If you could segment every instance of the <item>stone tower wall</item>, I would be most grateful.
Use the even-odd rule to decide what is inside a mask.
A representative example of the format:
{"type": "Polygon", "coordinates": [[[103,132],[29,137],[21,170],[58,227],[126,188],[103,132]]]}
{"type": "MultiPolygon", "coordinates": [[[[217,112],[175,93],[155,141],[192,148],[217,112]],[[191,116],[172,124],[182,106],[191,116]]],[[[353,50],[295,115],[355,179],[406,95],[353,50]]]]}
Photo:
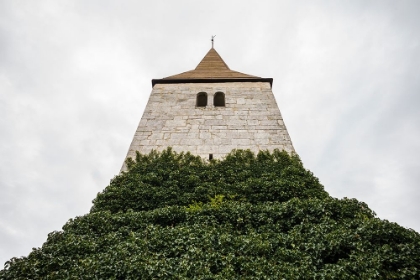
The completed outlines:
{"type": "Polygon", "coordinates": [[[177,152],[189,151],[208,160],[210,153],[215,158],[221,158],[233,149],[249,149],[255,152],[262,150],[272,150],[276,148],[292,153],[294,149],[269,83],[265,82],[234,82],[230,83],[196,83],[174,84],[156,84],[153,89],[141,120],[129,149],[127,157],[135,157],[135,152],[148,153],[153,149],[160,151],[170,146],[177,152]],[[213,107],[213,95],[218,91],[225,93],[225,107],[213,107]],[[199,92],[206,92],[208,97],[208,103],[206,107],[196,107],[196,97],[199,92]]]}

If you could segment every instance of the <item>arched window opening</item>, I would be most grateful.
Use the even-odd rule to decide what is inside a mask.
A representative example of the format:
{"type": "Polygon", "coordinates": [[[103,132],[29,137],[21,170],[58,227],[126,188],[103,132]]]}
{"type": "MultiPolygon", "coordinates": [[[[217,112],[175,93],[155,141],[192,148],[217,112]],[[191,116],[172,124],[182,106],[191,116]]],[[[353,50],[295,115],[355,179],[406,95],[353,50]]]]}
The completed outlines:
{"type": "Polygon", "coordinates": [[[207,105],[207,93],[203,92],[199,92],[197,95],[196,106],[199,107],[206,107],[207,105]]]}
{"type": "Polygon", "coordinates": [[[224,107],[225,105],[225,94],[222,92],[216,92],[214,96],[214,106],[217,107],[224,107]]]}

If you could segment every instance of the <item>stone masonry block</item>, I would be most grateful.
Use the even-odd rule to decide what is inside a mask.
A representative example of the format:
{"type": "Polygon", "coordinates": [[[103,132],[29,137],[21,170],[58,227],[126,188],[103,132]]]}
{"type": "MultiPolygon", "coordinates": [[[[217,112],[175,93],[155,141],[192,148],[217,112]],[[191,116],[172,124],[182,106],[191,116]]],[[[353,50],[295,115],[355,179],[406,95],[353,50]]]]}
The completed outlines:
{"type": "Polygon", "coordinates": [[[248,119],[247,122],[248,125],[259,125],[260,121],[258,120],[252,119],[248,119]]]}
{"type": "Polygon", "coordinates": [[[212,127],[211,125],[211,130],[213,131],[217,129],[217,130],[226,129],[227,129],[227,126],[225,125],[213,125],[212,127]]]}
{"type": "Polygon", "coordinates": [[[173,132],[175,133],[171,133],[170,139],[181,139],[185,138],[186,134],[184,133],[177,133],[173,132]]]}
{"type": "Polygon", "coordinates": [[[210,139],[212,135],[211,134],[211,133],[207,131],[203,131],[201,132],[200,133],[199,138],[202,139],[210,139]]]}
{"type": "Polygon", "coordinates": [[[233,139],[232,143],[235,145],[239,145],[244,146],[249,145],[251,141],[249,140],[251,139],[233,139]]]}
{"type": "Polygon", "coordinates": [[[156,133],[152,133],[148,138],[148,140],[154,140],[163,139],[164,133],[158,132],[154,132],[156,133]]]}
{"type": "Polygon", "coordinates": [[[220,125],[221,123],[221,121],[220,120],[208,119],[210,120],[205,120],[204,124],[207,125],[211,126],[220,125]]]}
{"type": "Polygon", "coordinates": [[[237,104],[241,104],[242,105],[246,103],[245,99],[243,98],[238,98],[237,100],[237,104]]]}
{"type": "Polygon", "coordinates": [[[185,126],[186,124],[186,120],[182,120],[182,119],[180,120],[167,120],[165,124],[166,126],[170,126],[174,127],[179,126],[185,126]]]}

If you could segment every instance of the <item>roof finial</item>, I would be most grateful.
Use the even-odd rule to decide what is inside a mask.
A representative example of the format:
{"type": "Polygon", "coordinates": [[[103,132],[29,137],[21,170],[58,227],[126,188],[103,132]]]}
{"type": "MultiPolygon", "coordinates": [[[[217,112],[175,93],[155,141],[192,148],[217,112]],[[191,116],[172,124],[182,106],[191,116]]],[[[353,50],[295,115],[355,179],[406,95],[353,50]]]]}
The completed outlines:
{"type": "Polygon", "coordinates": [[[212,35],[211,41],[212,43],[212,48],[214,48],[214,37],[217,35],[212,35]]]}

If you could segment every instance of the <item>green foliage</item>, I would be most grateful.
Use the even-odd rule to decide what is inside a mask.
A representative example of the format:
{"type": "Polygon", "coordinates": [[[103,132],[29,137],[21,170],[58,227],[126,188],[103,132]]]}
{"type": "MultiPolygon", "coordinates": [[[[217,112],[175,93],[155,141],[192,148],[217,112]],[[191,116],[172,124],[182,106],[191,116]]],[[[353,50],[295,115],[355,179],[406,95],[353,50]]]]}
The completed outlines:
{"type": "Polygon", "coordinates": [[[94,205],[91,212],[104,211],[108,210],[114,213],[131,209],[135,211],[144,211],[169,206],[189,206],[193,201],[210,202],[209,198],[219,194],[228,197],[234,197],[238,200],[245,199],[252,203],[258,203],[272,201],[286,201],[294,197],[304,198],[324,198],[328,196],[316,177],[310,172],[304,169],[300,159],[296,156],[291,157],[285,152],[276,150],[271,154],[267,152],[260,152],[257,157],[249,151],[235,150],[222,161],[203,162],[201,158],[193,156],[189,153],[183,154],[177,154],[168,149],[160,153],[153,152],[147,156],[137,154],[136,163],[128,162],[129,171],[115,177],[107,188],[93,201],[94,205]]]}
{"type": "Polygon", "coordinates": [[[10,259],[0,273],[0,279],[246,279],[419,279],[420,270],[420,236],[417,232],[403,228],[394,223],[378,219],[365,203],[352,199],[336,199],[329,196],[312,173],[306,170],[297,156],[290,156],[285,152],[261,152],[256,156],[249,151],[234,150],[222,161],[215,160],[208,163],[188,153],[177,154],[168,149],[161,153],[153,152],[148,155],[137,154],[136,161],[127,161],[128,171],[115,177],[107,188],[96,197],[90,213],[68,221],[60,232],[52,232],[42,247],[35,249],[26,257],[10,259]]]}

